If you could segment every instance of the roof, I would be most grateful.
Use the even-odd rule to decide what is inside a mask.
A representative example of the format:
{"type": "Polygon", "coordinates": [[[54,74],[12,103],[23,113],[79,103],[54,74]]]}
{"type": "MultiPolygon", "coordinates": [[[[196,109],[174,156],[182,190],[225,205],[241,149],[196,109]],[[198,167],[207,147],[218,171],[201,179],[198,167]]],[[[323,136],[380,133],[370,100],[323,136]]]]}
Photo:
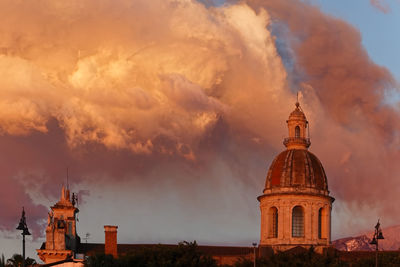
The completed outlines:
{"type": "Polygon", "coordinates": [[[46,264],[38,264],[34,266],[48,267],[55,266],[59,266],[60,264],[72,262],[77,262],[81,263],[84,261],[82,260],[78,260],[70,258],[67,259],[59,261],[46,264]]]}
{"type": "Polygon", "coordinates": [[[266,179],[264,190],[269,189],[283,187],[310,188],[327,191],[328,189],[327,178],[322,164],[316,156],[307,150],[303,149],[289,149],[280,153],[273,161],[269,169],[266,179]]]}
{"type": "Polygon", "coordinates": [[[295,119],[292,117],[297,117],[297,119],[302,119],[306,120],[305,114],[304,113],[301,109],[299,104],[297,101],[296,106],[296,107],[294,111],[292,111],[289,117],[289,119],[295,119]]]}

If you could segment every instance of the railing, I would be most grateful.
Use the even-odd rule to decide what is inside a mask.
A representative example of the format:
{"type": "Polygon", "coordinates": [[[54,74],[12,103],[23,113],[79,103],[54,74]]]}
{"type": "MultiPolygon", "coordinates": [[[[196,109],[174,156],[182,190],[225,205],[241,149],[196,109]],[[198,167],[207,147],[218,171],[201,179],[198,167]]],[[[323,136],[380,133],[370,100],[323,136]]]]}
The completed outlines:
{"type": "Polygon", "coordinates": [[[283,142],[284,145],[287,146],[287,144],[292,143],[290,144],[295,144],[306,145],[304,146],[309,147],[311,145],[310,138],[293,137],[288,137],[290,138],[285,138],[283,142]]]}

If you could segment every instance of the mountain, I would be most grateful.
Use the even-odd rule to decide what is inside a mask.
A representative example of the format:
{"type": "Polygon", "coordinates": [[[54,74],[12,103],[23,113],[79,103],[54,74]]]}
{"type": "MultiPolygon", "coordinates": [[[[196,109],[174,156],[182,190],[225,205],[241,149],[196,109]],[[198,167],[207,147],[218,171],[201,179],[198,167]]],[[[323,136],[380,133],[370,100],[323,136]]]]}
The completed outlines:
{"type": "Polygon", "coordinates": [[[365,235],[359,235],[361,236],[353,237],[349,237],[336,240],[332,242],[332,245],[337,249],[343,251],[371,251],[375,250],[375,246],[368,243],[372,240],[365,235]]]}
{"type": "MultiPolygon", "coordinates": [[[[336,240],[331,243],[336,249],[344,251],[371,251],[375,250],[375,245],[371,245],[368,243],[372,240],[373,234],[372,230],[371,232],[367,232],[358,236],[354,237],[349,237],[336,240]]],[[[383,251],[392,250],[399,250],[400,246],[400,224],[395,226],[388,227],[386,228],[382,228],[382,231],[384,238],[383,240],[379,240],[379,250],[385,250],[383,251]]]]}

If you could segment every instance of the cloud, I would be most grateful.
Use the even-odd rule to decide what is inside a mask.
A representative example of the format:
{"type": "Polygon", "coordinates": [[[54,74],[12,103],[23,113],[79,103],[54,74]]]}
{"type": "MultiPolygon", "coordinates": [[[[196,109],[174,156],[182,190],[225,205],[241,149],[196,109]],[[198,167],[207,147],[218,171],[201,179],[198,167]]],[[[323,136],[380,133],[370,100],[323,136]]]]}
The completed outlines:
{"type": "MultiPolygon", "coordinates": [[[[0,73],[5,78],[1,80],[0,123],[3,143],[14,157],[7,156],[9,176],[2,178],[11,186],[16,173],[28,179],[23,179],[28,195],[33,191],[57,197],[65,166],[72,163],[84,178],[103,173],[112,179],[121,179],[133,173],[149,171],[152,163],[168,160],[196,166],[208,161],[206,155],[215,152],[211,145],[221,138],[227,138],[228,130],[219,125],[229,125],[229,131],[241,132],[245,141],[251,143],[255,137],[274,138],[277,134],[265,132],[265,127],[259,120],[276,121],[275,116],[265,116],[261,111],[267,106],[278,109],[283,100],[291,96],[286,84],[286,73],[275,47],[273,38],[266,28],[270,22],[267,11],[257,13],[244,4],[214,8],[192,1],[102,1],[96,4],[91,1],[44,1],[38,4],[34,1],[21,2],[7,1],[0,3],[0,11],[5,23],[0,26],[1,38],[0,73]],[[26,151],[24,157],[18,159],[14,151],[26,151]],[[218,131],[221,137],[214,136],[218,131]],[[259,99],[254,103],[255,95],[259,99]]],[[[17,202],[26,202],[27,198],[20,198],[17,202]]],[[[9,222],[0,221],[4,226],[9,222]]]]}
{"type": "MultiPolygon", "coordinates": [[[[256,196],[261,192],[268,165],[276,154],[284,148],[281,143],[286,134],[285,121],[294,106],[296,91],[302,90],[301,104],[311,124],[312,149],[325,165],[333,195],[345,203],[377,205],[385,211],[386,217],[396,219],[397,207],[389,205],[396,194],[378,188],[371,193],[371,186],[379,176],[383,188],[400,188],[397,179],[398,113],[382,101],[388,87],[393,88],[393,78],[387,70],[373,63],[362,46],[359,32],[344,21],[325,15],[317,8],[301,1],[250,1],[215,7],[188,0],[81,1],[28,0],[23,2],[5,1],[0,2],[0,14],[4,22],[0,26],[0,124],[1,134],[0,139],[4,190],[16,186],[14,205],[7,209],[7,216],[0,216],[0,225],[5,229],[13,229],[12,223],[19,214],[11,215],[16,208],[31,202],[30,215],[38,226],[45,215],[42,203],[52,203],[58,196],[67,165],[75,171],[75,181],[88,185],[84,207],[95,206],[90,198],[104,191],[113,190],[115,183],[135,184],[131,191],[140,194],[161,183],[167,190],[156,190],[158,196],[167,198],[165,205],[182,205],[190,215],[207,214],[211,205],[198,205],[207,199],[217,199],[222,194],[220,212],[212,211],[215,216],[242,218],[249,215],[231,211],[236,207],[251,207],[249,212],[258,224],[256,196]],[[90,191],[90,184],[103,186],[96,192],[90,191]],[[232,194],[225,193],[224,188],[230,188],[232,194]],[[191,211],[192,204],[199,208],[191,211]]],[[[148,207],[130,201],[133,193],[126,194],[126,210],[145,211],[148,207]]],[[[150,214],[149,221],[160,221],[160,216],[170,216],[167,209],[159,209],[159,213],[150,214]]]]}
{"type": "Polygon", "coordinates": [[[399,114],[392,106],[384,105],[384,94],[397,86],[388,70],[373,63],[361,43],[361,37],[357,29],[345,22],[322,13],[318,8],[299,1],[248,1],[254,9],[265,8],[277,22],[287,25],[290,35],[276,33],[290,43],[294,53],[294,68],[295,76],[300,76],[304,87],[304,108],[309,118],[313,143],[320,145],[311,147],[321,159],[327,171],[330,188],[339,200],[348,203],[356,203],[360,206],[367,205],[374,207],[385,214],[387,220],[393,221],[397,212],[390,199],[395,197],[395,192],[388,194],[384,188],[393,188],[398,186],[396,175],[396,162],[399,158],[398,147],[399,114]],[[376,185],[376,177],[380,177],[378,189],[376,185]]]}

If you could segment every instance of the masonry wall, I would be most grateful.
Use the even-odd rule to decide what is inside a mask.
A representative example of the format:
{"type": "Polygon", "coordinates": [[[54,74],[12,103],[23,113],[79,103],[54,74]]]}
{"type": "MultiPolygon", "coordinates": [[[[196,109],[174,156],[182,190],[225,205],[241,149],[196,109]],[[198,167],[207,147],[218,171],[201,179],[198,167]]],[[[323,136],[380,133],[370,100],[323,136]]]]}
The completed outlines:
{"type": "Polygon", "coordinates": [[[114,259],[118,257],[117,244],[117,226],[113,226],[107,225],[105,227],[104,225],[105,233],[105,254],[108,254],[113,255],[114,259]]]}
{"type": "Polygon", "coordinates": [[[260,199],[261,219],[261,228],[260,245],[269,246],[274,246],[274,250],[284,250],[299,245],[329,246],[331,241],[331,209],[332,205],[331,200],[329,197],[315,195],[299,194],[275,194],[277,195],[265,196],[260,199]],[[292,237],[292,211],[295,206],[302,206],[304,213],[304,237],[292,237]],[[269,229],[271,226],[271,216],[269,216],[269,211],[272,206],[278,209],[278,233],[277,237],[272,237],[269,234],[269,229]],[[320,207],[323,209],[321,221],[321,239],[318,235],[318,215],[320,207]]]}

